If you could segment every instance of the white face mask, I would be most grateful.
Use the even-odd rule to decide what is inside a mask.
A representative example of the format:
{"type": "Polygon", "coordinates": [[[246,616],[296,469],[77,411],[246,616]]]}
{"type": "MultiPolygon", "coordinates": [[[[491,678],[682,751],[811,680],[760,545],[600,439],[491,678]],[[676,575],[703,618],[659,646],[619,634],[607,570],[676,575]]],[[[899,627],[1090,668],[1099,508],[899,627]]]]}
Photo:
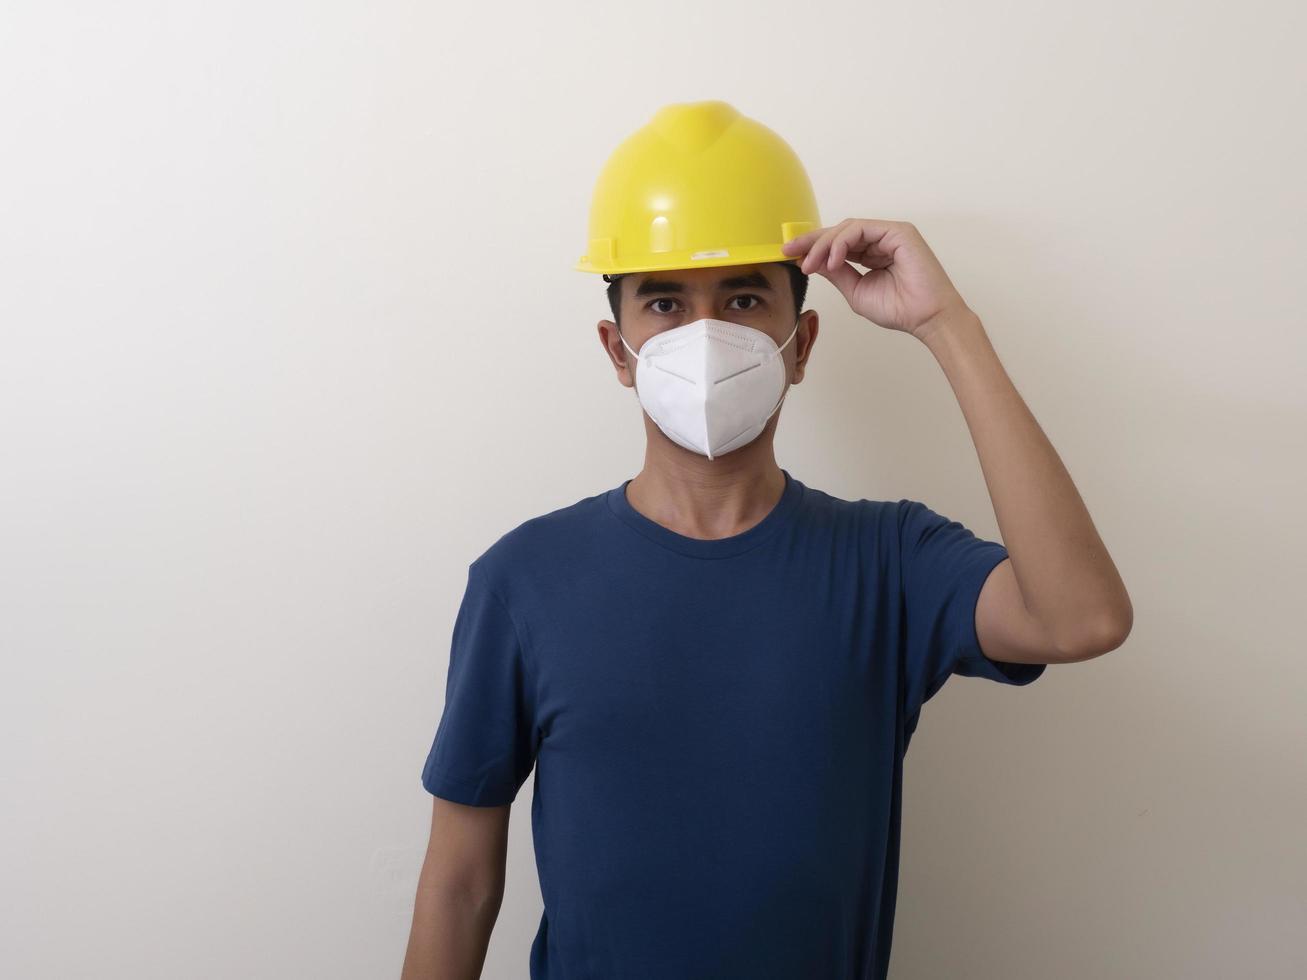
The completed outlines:
{"type": "Polygon", "coordinates": [[[623,343],[639,362],[635,373],[636,395],[644,409],[671,441],[711,459],[751,442],[759,435],[788,392],[786,367],[780,353],[798,331],[798,320],[788,339],[778,347],[766,332],[728,321],[705,318],[650,336],[638,353],[622,338],[623,343]]]}

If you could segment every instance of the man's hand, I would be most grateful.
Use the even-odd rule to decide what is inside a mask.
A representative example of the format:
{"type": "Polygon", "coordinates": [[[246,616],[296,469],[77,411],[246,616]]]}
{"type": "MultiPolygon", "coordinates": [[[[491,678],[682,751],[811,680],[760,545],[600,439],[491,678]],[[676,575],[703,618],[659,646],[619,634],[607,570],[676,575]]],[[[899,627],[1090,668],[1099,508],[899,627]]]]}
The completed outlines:
{"type": "Polygon", "coordinates": [[[969,309],[917,228],[909,222],[849,218],[833,226],[816,229],[785,242],[781,249],[788,255],[802,258],[800,269],[807,274],[815,272],[831,280],[856,313],[883,327],[908,333],[924,341],[934,324],[951,319],[949,315],[969,309]],[[862,274],[850,262],[870,270],[862,274]]]}

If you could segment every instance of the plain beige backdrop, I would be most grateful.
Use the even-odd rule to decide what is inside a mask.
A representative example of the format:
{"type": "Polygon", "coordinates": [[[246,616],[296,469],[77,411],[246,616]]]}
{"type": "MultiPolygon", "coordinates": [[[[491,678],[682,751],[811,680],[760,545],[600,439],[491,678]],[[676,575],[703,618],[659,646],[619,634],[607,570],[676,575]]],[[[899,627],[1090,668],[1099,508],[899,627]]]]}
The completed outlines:
{"type": "MultiPolygon", "coordinates": [[[[1017,690],[955,677],[926,708],[909,754],[893,978],[1289,978],[1307,975],[1307,648],[1303,613],[1307,404],[1304,12],[1298,3],[838,3],[478,4],[262,2],[8,2],[0,16],[0,754],[2,779],[0,975],[28,978],[380,978],[397,976],[431,807],[419,774],[441,710],[451,628],[468,562],[518,522],[616,485],[639,470],[645,441],[637,401],[615,380],[594,328],[608,313],[600,277],[579,273],[590,189],[607,152],[667,102],[722,98],[781,133],[807,164],[826,225],[851,216],[914,221],[985,324],[1004,364],[1067,465],[1131,592],[1136,622],[1125,647],[1017,690]]],[[[991,538],[998,532],[971,441],[944,376],[922,345],[854,316],[828,281],[814,275],[808,301],[824,325],[805,380],[785,401],[777,460],[806,483],[849,499],[914,497],[991,538]]],[[[541,906],[531,847],[529,780],[513,812],[508,889],[484,976],[522,979],[541,906]]]]}

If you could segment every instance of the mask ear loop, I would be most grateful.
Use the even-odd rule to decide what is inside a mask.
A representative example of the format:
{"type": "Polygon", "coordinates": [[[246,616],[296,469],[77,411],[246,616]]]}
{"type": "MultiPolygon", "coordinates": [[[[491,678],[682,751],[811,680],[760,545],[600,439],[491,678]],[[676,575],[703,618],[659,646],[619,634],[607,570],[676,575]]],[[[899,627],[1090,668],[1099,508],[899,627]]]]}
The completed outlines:
{"type": "MultiPolygon", "coordinates": [[[[619,327],[618,330],[619,338],[627,349],[636,360],[637,364],[641,363],[641,357],[626,341],[619,327]]],[[[636,372],[633,372],[633,380],[632,391],[638,402],[639,396],[638,383],[635,383],[636,372]]]]}
{"type": "Polygon", "coordinates": [[[779,356],[781,351],[785,348],[796,335],[799,325],[799,319],[796,319],[795,327],[789,336],[777,349],[775,356],[779,356]]]}
{"type": "MultiPolygon", "coordinates": [[[[783,391],[772,410],[768,414],[764,420],[764,426],[781,406],[792,386],[787,381],[783,391]]],[[[795,327],[791,334],[782,345],[778,347],[774,356],[779,357],[785,346],[787,346],[797,333],[799,322],[796,318],[795,327]]]]}
{"type": "Polygon", "coordinates": [[[640,355],[626,342],[624,337],[619,333],[619,338],[628,351],[636,358],[637,362],[640,360],[640,355]]]}

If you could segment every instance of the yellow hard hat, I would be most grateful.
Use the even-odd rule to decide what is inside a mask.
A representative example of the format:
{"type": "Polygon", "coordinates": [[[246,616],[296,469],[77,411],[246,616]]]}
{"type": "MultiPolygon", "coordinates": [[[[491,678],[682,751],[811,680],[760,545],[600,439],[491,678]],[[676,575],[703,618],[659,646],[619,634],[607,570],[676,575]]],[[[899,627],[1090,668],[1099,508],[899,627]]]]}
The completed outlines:
{"type": "Polygon", "coordinates": [[[821,225],[810,180],[795,152],[778,134],[721,100],[666,104],[645,125],[622,142],[608,158],[594,188],[589,220],[588,251],[573,268],[581,271],[612,274],[796,260],[780,251],[782,242],[821,225]]]}

